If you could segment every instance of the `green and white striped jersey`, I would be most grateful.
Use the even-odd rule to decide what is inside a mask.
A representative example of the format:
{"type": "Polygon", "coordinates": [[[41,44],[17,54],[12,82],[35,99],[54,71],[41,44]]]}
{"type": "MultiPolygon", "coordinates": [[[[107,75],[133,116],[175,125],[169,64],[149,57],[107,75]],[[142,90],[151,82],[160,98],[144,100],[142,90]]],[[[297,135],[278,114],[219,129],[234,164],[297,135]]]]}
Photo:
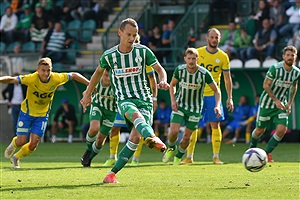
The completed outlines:
{"type": "Polygon", "coordinates": [[[206,84],[210,84],[214,82],[213,78],[210,72],[206,69],[197,65],[198,66],[198,70],[194,73],[192,74],[188,72],[186,64],[183,64],[176,67],[174,72],[173,77],[178,80],[179,87],[178,87],[175,95],[175,99],[178,103],[178,106],[184,109],[185,110],[192,112],[200,113],[202,109],[203,99],[203,95],[204,89],[206,84]]]}
{"type": "Polygon", "coordinates": [[[128,53],[121,53],[118,49],[119,45],[116,46],[104,52],[104,53],[100,59],[100,66],[103,68],[110,68],[111,81],[116,97],[116,101],[127,99],[140,99],[148,102],[152,101],[152,97],[148,83],[147,85],[147,80],[146,65],[151,66],[157,63],[157,59],[151,50],[147,47],[143,45],[138,44],[134,44],[132,50],[128,53]]]}
{"type": "MultiPolygon", "coordinates": [[[[284,61],[281,61],[271,66],[268,71],[266,75],[267,78],[273,80],[272,84],[271,85],[271,89],[276,98],[278,99],[285,104],[286,106],[289,93],[289,91],[294,82],[300,79],[300,69],[293,65],[291,71],[286,71],[284,67],[284,61]]],[[[263,108],[267,109],[272,108],[276,108],[276,106],[274,102],[270,97],[265,90],[264,90],[261,95],[260,100],[260,107],[263,108]]]]}
{"type": "Polygon", "coordinates": [[[117,112],[117,108],[116,104],[113,90],[111,86],[111,85],[106,87],[102,86],[101,83],[103,81],[101,81],[97,84],[96,88],[98,92],[98,93],[93,95],[92,100],[94,102],[98,104],[100,108],[103,108],[110,111],[117,112]]]}

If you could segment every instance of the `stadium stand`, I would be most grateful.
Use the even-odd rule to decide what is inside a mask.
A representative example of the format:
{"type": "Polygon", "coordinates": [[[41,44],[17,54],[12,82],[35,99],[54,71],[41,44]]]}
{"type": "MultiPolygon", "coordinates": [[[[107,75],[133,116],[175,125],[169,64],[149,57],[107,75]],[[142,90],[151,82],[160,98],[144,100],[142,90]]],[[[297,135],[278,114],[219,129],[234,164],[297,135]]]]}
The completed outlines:
{"type": "Polygon", "coordinates": [[[19,42],[13,42],[9,44],[6,50],[7,53],[13,53],[14,52],[14,48],[16,45],[20,45],[21,47],[21,43],[19,42]]]}
{"type": "Polygon", "coordinates": [[[244,65],[245,68],[260,68],[261,66],[261,62],[257,59],[249,59],[251,60],[247,60],[244,65]]]}
{"type": "Polygon", "coordinates": [[[268,68],[272,66],[274,64],[278,62],[278,60],[274,58],[270,59],[268,59],[263,61],[262,63],[262,67],[264,68],[268,68]]]}
{"type": "Polygon", "coordinates": [[[70,35],[72,37],[76,39],[77,41],[80,37],[79,32],[80,34],[81,21],[77,20],[73,20],[69,22],[67,26],[67,31],[70,35]]]}
{"type": "Polygon", "coordinates": [[[80,29],[80,41],[83,42],[90,42],[92,40],[92,36],[94,32],[96,29],[96,21],[91,19],[89,20],[87,20],[82,23],[82,27],[80,29]]]}
{"type": "Polygon", "coordinates": [[[5,53],[6,49],[6,44],[4,42],[0,42],[0,54],[3,55],[5,53]]]}
{"type": "Polygon", "coordinates": [[[234,59],[230,60],[230,68],[239,68],[237,69],[243,68],[243,62],[239,59],[234,59]]]}
{"type": "Polygon", "coordinates": [[[36,52],[40,52],[42,44],[41,42],[37,42],[35,45],[35,50],[36,52]]]}
{"type": "Polygon", "coordinates": [[[31,53],[36,51],[35,43],[31,41],[29,42],[27,42],[22,45],[21,50],[22,52],[27,53],[31,53]]]}
{"type": "Polygon", "coordinates": [[[75,41],[76,42],[72,42],[68,47],[68,51],[67,49],[64,63],[69,64],[75,64],[77,52],[77,50],[79,47],[79,42],[75,41]]]}
{"type": "Polygon", "coordinates": [[[4,1],[0,3],[0,16],[2,16],[4,14],[7,7],[10,6],[10,2],[6,1],[8,2],[4,2],[4,1]]]}
{"type": "Polygon", "coordinates": [[[252,12],[252,2],[248,0],[241,0],[237,2],[237,14],[240,16],[249,16],[252,12]]]}
{"type": "Polygon", "coordinates": [[[242,68],[243,66],[243,62],[241,60],[237,59],[232,59],[230,62],[230,67],[233,68],[242,68]]]}

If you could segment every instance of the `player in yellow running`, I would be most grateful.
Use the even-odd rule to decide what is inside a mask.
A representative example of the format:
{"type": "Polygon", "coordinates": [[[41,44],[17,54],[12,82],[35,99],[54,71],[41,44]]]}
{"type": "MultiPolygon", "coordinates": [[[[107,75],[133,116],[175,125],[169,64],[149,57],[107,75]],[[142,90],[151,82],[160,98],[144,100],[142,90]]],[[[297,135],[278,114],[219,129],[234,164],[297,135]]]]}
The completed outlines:
{"type": "Polygon", "coordinates": [[[5,151],[4,156],[11,159],[12,164],[14,168],[20,168],[19,159],[30,155],[35,150],[44,134],[47,126],[48,118],[55,91],[59,86],[64,84],[70,80],[75,80],[88,86],[89,81],[80,74],[76,72],[64,73],[60,73],[52,72],[52,64],[51,59],[46,57],[39,60],[36,72],[30,74],[13,77],[11,76],[4,76],[0,77],[0,83],[24,84],[28,86],[25,100],[21,103],[21,109],[17,124],[17,136],[13,138],[11,142],[5,151]],[[17,147],[22,147],[19,151],[13,155],[17,147]],[[30,137],[28,142],[28,137],[30,137]]]}
{"type": "MultiPolygon", "coordinates": [[[[226,106],[228,111],[232,112],[234,108],[232,97],[232,82],[228,55],[220,49],[218,47],[221,37],[219,30],[215,28],[212,28],[208,30],[206,38],[207,46],[204,46],[197,49],[199,53],[199,57],[198,64],[203,67],[209,70],[212,75],[214,80],[220,88],[221,80],[221,76],[223,73],[225,83],[225,87],[227,92],[227,97],[226,106]]],[[[213,160],[213,164],[224,164],[219,158],[222,136],[220,125],[220,121],[224,121],[224,115],[223,108],[222,104],[220,105],[222,110],[222,117],[216,118],[214,111],[215,103],[214,98],[215,100],[214,94],[210,87],[207,84],[204,91],[204,101],[202,113],[205,121],[210,123],[211,128],[212,132],[212,136],[213,160]]],[[[183,164],[193,163],[193,154],[197,139],[197,135],[195,130],[191,136],[191,140],[187,152],[187,157],[180,163],[183,164]]]]}

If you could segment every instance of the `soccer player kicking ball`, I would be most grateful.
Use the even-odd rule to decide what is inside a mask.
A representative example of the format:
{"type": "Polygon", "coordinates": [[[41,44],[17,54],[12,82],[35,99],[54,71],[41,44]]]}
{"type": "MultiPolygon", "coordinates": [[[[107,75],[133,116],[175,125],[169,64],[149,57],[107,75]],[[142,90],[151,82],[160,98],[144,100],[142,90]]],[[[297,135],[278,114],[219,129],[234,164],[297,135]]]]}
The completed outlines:
{"type": "Polygon", "coordinates": [[[270,67],[266,75],[263,85],[264,90],[261,95],[260,100],[259,107],[256,120],[256,127],[252,133],[252,137],[250,143],[250,148],[256,147],[259,139],[265,131],[267,126],[271,121],[275,122],[276,126],[276,130],[275,134],[271,137],[265,150],[268,156],[268,162],[274,162],[270,153],[271,153],[282,139],[287,131],[288,119],[291,109],[297,90],[298,82],[300,78],[300,69],[295,66],[294,64],[297,57],[297,49],[293,46],[288,46],[283,49],[283,56],[282,54],[283,61],[276,63],[270,67]]]}
{"type": "Polygon", "coordinates": [[[93,95],[91,107],[89,116],[90,118],[90,127],[88,132],[86,136],[86,150],[84,154],[81,159],[81,164],[85,167],[90,167],[92,159],[100,152],[104,144],[107,137],[110,133],[116,117],[117,111],[115,100],[114,93],[111,86],[109,71],[110,70],[106,69],[101,79],[96,88],[97,88],[98,93],[93,95]]]}
{"type": "MultiPolygon", "coordinates": [[[[110,158],[102,165],[105,166],[112,166],[116,163],[118,146],[120,139],[120,133],[121,127],[126,127],[126,123],[119,113],[117,113],[116,119],[113,127],[112,128],[110,136],[110,158]]],[[[146,66],[146,70],[148,78],[148,84],[150,84],[151,92],[152,92],[152,96],[154,111],[155,112],[158,106],[157,103],[157,95],[158,91],[157,90],[157,83],[155,73],[152,67],[150,66],[146,66]]],[[[139,143],[137,149],[133,155],[132,159],[131,166],[138,166],[139,162],[140,155],[142,150],[142,147],[144,143],[144,139],[142,138],[139,143]]],[[[135,42],[136,43],[140,44],[140,37],[141,36],[137,35],[135,42]]]]}
{"type": "Polygon", "coordinates": [[[145,138],[145,144],[149,147],[164,153],[166,148],[165,144],[157,137],[156,137],[152,128],[149,124],[152,124],[153,110],[152,96],[147,82],[146,65],[151,66],[159,75],[159,82],[158,87],[164,89],[169,89],[169,85],[167,82],[167,75],[165,70],[160,64],[151,50],[146,46],[134,43],[138,33],[138,27],[137,23],[134,19],[128,18],[121,22],[118,34],[120,38],[120,43],[105,52],[100,59],[99,65],[91,78],[90,83],[81,101],[84,108],[91,104],[91,95],[93,90],[102,76],[104,69],[109,68],[111,71],[111,82],[116,98],[118,110],[119,112],[126,121],[128,127],[132,128],[129,139],[119,154],[118,159],[116,163],[103,181],[105,183],[118,183],[115,174],[123,168],[135,151],[142,136],[145,138]]]}
{"type": "Polygon", "coordinates": [[[186,63],[178,66],[175,70],[170,85],[170,93],[172,109],[170,129],[168,136],[168,143],[167,141],[168,149],[162,158],[163,162],[168,162],[177,150],[177,152],[174,158],[174,165],[179,165],[182,157],[185,153],[190,141],[191,136],[193,131],[197,129],[201,116],[204,89],[206,84],[214,91],[215,97],[215,104],[214,111],[217,118],[219,118],[222,113],[220,108],[221,98],[220,91],[211,74],[208,70],[198,65],[197,66],[198,52],[195,48],[187,48],[184,59],[186,63]],[[176,145],[178,133],[183,122],[185,122],[185,131],[178,147],[176,145]],[[175,97],[175,88],[178,82],[179,86],[175,97]]]}
{"type": "Polygon", "coordinates": [[[39,60],[36,72],[26,75],[22,75],[14,77],[8,76],[0,77],[0,83],[4,83],[23,84],[28,86],[25,100],[21,103],[21,109],[18,120],[16,130],[17,136],[13,138],[10,144],[5,151],[4,156],[11,159],[12,165],[15,168],[20,168],[19,159],[31,155],[38,145],[45,132],[47,125],[49,113],[51,108],[51,104],[56,90],[59,86],[64,84],[70,80],[75,80],[88,86],[89,81],[80,74],[76,72],[64,73],[60,73],[52,72],[52,60],[46,57],[39,60]],[[18,152],[14,154],[15,151],[18,147],[22,147],[18,152]],[[30,137],[28,142],[28,137],[30,137]]]}

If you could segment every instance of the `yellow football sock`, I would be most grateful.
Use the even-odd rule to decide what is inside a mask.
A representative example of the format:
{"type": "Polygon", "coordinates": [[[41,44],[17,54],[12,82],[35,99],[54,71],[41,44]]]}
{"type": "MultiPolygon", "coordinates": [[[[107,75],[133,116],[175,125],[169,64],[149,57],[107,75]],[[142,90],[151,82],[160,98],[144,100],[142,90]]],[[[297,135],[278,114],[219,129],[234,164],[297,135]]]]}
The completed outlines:
{"type": "Polygon", "coordinates": [[[120,131],[118,134],[112,137],[110,137],[110,155],[113,156],[117,155],[118,147],[120,140],[120,131]]]}
{"type": "Polygon", "coordinates": [[[187,150],[187,155],[192,156],[194,153],[195,147],[197,140],[198,137],[197,136],[198,130],[197,130],[193,131],[193,132],[190,138],[190,142],[188,147],[187,150]]]}
{"type": "Polygon", "coordinates": [[[216,129],[212,129],[212,142],[213,154],[219,154],[221,145],[222,137],[222,133],[220,128],[216,129]]]}
{"type": "Polygon", "coordinates": [[[254,117],[251,117],[246,120],[249,124],[250,123],[254,121],[254,117]]]}
{"type": "Polygon", "coordinates": [[[22,146],[20,150],[16,153],[16,157],[19,159],[30,155],[34,150],[35,152],[35,148],[32,152],[29,148],[29,143],[26,143],[26,144],[22,146]]]}
{"type": "Polygon", "coordinates": [[[245,136],[246,141],[250,141],[251,135],[251,133],[246,133],[245,136]]]}
{"type": "Polygon", "coordinates": [[[14,148],[18,148],[17,147],[16,141],[17,137],[16,135],[12,140],[12,145],[13,143],[14,148]]]}
{"type": "Polygon", "coordinates": [[[154,133],[156,137],[159,137],[159,132],[156,132],[154,133]]]}
{"type": "Polygon", "coordinates": [[[144,138],[142,137],[138,145],[138,147],[136,151],[134,152],[133,156],[137,158],[140,158],[141,153],[144,142],[144,138]]]}
{"type": "Polygon", "coordinates": [[[197,139],[200,139],[202,135],[204,129],[202,128],[198,128],[197,135],[197,139]]]}

